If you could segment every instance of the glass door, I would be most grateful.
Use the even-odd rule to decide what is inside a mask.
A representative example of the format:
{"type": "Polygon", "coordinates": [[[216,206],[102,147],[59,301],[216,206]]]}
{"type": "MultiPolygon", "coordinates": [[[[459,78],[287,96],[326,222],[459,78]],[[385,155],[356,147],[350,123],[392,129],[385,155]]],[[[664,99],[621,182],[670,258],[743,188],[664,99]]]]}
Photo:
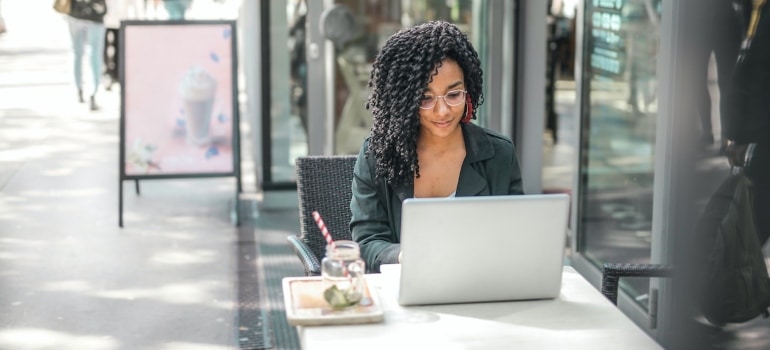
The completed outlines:
{"type": "Polygon", "coordinates": [[[503,41],[504,22],[513,20],[514,6],[503,0],[326,0],[322,1],[294,0],[260,1],[262,17],[262,111],[261,124],[262,186],[265,190],[294,188],[295,184],[294,158],[305,155],[356,154],[372,125],[371,115],[364,107],[369,93],[367,85],[374,58],[389,37],[402,28],[439,19],[455,23],[469,35],[480,56],[485,74],[485,103],[479,111],[479,124],[510,135],[510,130],[502,130],[505,116],[511,120],[510,101],[502,101],[505,82],[513,79],[510,67],[505,66],[513,53],[512,44],[503,41]]]}
{"type": "MultiPolygon", "coordinates": [[[[647,263],[651,261],[653,206],[653,183],[655,176],[656,121],[658,116],[658,88],[657,61],[660,36],[661,0],[592,0],[584,2],[582,62],[580,83],[582,91],[577,188],[577,233],[576,250],[586,263],[598,271],[603,263],[647,263]]],[[[622,287],[642,308],[647,308],[649,279],[623,279],[622,287]]]]}

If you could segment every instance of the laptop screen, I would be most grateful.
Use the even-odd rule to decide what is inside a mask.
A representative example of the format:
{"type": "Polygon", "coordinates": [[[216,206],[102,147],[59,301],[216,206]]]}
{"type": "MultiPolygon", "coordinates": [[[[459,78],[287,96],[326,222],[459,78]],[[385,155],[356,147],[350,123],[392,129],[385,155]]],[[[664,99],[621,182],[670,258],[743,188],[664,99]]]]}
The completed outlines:
{"type": "Polygon", "coordinates": [[[549,194],[442,198],[415,198],[404,200],[402,207],[401,242],[402,258],[399,302],[403,305],[476,302],[552,298],[559,294],[568,220],[569,198],[566,194],[549,194]]]}

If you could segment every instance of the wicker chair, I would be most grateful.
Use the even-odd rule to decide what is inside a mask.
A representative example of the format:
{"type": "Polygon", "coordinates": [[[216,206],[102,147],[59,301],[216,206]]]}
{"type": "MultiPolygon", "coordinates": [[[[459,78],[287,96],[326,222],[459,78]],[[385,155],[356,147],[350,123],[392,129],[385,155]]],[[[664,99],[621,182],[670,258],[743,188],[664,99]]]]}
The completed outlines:
{"type": "Polygon", "coordinates": [[[602,288],[601,293],[610,300],[613,304],[617,305],[617,297],[620,277],[671,277],[673,270],[669,265],[651,264],[633,264],[611,263],[606,263],[603,265],[602,288]]]}
{"type": "Polygon", "coordinates": [[[289,236],[288,240],[303,265],[306,276],[320,275],[321,271],[320,262],[325,255],[326,243],[312,216],[312,211],[318,211],[334,240],[349,240],[353,238],[348,227],[351,219],[350,204],[352,195],[351,186],[356,156],[307,156],[298,158],[296,162],[300,225],[301,231],[300,236],[289,236]]]}

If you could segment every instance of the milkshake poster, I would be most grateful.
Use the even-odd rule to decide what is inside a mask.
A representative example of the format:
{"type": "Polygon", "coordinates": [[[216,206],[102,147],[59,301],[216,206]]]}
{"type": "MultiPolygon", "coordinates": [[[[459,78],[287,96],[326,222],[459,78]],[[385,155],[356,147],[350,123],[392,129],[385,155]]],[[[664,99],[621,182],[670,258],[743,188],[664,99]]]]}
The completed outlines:
{"type": "Polygon", "coordinates": [[[123,60],[124,73],[123,77],[124,169],[125,176],[135,176],[215,174],[232,174],[234,170],[234,123],[238,120],[234,103],[234,56],[232,25],[227,23],[190,23],[155,25],[124,25],[123,60]]]}

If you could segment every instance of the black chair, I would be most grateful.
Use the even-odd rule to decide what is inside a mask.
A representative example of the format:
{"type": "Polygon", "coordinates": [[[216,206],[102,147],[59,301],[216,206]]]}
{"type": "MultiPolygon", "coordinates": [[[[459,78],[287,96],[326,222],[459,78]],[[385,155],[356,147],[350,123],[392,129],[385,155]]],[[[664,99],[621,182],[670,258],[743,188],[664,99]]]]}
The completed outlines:
{"type": "Polygon", "coordinates": [[[288,240],[303,265],[307,276],[321,275],[320,262],[325,255],[326,243],[312,215],[312,211],[318,211],[322,218],[329,232],[334,240],[352,240],[349,228],[351,218],[350,203],[352,195],[351,187],[356,156],[309,156],[297,158],[296,163],[300,224],[301,232],[300,236],[289,236],[288,240]]]}
{"type": "Polygon", "coordinates": [[[617,300],[619,281],[620,277],[670,277],[674,271],[669,265],[653,264],[635,264],[613,263],[606,263],[603,265],[602,288],[601,293],[610,300],[613,304],[617,305],[617,300]]]}

